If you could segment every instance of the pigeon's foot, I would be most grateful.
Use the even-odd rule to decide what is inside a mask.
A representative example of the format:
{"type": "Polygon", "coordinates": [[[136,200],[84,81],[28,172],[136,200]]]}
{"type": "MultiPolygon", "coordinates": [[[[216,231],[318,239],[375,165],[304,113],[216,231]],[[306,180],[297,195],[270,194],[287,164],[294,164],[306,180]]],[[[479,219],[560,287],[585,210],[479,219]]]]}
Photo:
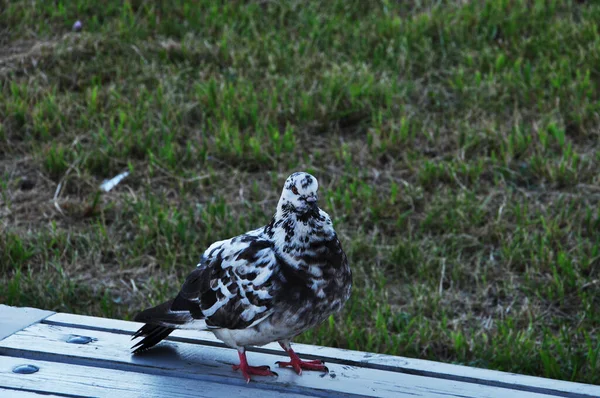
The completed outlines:
{"type": "Polygon", "coordinates": [[[252,366],[248,365],[246,357],[245,351],[238,351],[240,359],[240,365],[232,365],[232,368],[234,371],[241,370],[242,374],[247,382],[248,384],[251,379],[250,375],[263,376],[277,376],[277,373],[271,371],[269,366],[252,366]]]}
{"type": "Polygon", "coordinates": [[[243,375],[247,382],[250,382],[251,378],[250,375],[263,376],[277,376],[276,372],[272,372],[268,366],[254,366],[244,365],[246,366],[241,365],[232,365],[233,370],[237,370],[241,369],[243,375]]]}
{"type": "Polygon", "coordinates": [[[291,347],[289,343],[284,343],[280,342],[281,347],[287,352],[290,357],[290,362],[275,362],[281,367],[291,367],[295,370],[298,375],[302,375],[302,370],[312,370],[328,372],[328,368],[325,366],[323,361],[319,360],[311,360],[307,361],[301,360],[291,347]]]}
{"type": "Polygon", "coordinates": [[[279,367],[291,367],[295,370],[297,374],[301,375],[303,370],[312,370],[328,372],[328,368],[325,366],[323,361],[319,360],[304,361],[298,358],[299,359],[293,359],[289,362],[277,362],[279,365],[279,367]]]}

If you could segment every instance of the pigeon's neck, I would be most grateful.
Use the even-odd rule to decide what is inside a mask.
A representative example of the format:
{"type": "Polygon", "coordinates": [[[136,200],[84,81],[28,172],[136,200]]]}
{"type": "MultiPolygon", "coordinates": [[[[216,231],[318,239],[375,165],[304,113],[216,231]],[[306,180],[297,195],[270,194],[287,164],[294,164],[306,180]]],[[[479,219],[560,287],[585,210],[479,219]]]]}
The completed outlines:
{"type": "Polygon", "coordinates": [[[334,230],[329,215],[322,210],[318,208],[307,213],[298,213],[284,206],[279,206],[270,224],[266,226],[264,231],[274,243],[279,255],[285,258],[290,264],[294,265],[294,262],[301,261],[303,257],[316,249],[320,244],[324,244],[335,236],[334,230]]]}

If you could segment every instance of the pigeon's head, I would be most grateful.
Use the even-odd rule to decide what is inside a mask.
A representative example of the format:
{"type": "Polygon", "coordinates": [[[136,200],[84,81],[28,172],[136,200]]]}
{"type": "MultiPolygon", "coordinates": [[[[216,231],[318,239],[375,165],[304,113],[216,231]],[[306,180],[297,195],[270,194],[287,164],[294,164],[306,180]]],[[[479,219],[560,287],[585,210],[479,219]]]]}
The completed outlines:
{"type": "Polygon", "coordinates": [[[314,176],[304,172],[297,172],[290,175],[286,181],[281,195],[280,204],[284,209],[288,209],[300,213],[306,213],[310,211],[318,210],[317,200],[318,182],[314,176]]]}

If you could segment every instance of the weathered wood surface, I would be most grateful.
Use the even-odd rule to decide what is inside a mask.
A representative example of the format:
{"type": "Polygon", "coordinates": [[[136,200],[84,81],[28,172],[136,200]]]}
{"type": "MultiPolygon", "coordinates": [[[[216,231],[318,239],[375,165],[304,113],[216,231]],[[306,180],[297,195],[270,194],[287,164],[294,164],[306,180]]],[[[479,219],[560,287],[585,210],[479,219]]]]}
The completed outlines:
{"type": "Polygon", "coordinates": [[[54,313],[50,311],[47,311],[34,308],[22,308],[12,307],[0,304],[0,340],[1,340],[30,325],[38,322],[54,313]]]}
{"type": "MultiPolygon", "coordinates": [[[[335,363],[373,369],[384,370],[442,379],[461,381],[485,385],[502,387],[522,391],[528,391],[568,397],[600,397],[600,387],[583,384],[477,368],[409,358],[349,350],[301,344],[294,344],[294,350],[303,358],[324,360],[329,363],[335,363]]],[[[58,313],[44,320],[47,324],[66,326],[74,326],[90,330],[107,331],[113,333],[130,335],[139,328],[139,324],[120,320],[104,319],[100,325],[95,317],[58,313]]],[[[225,347],[225,345],[210,332],[194,331],[182,331],[176,331],[169,337],[170,341],[225,347]]],[[[278,355],[282,354],[281,349],[276,342],[262,347],[251,348],[250,352],[260,352],[278,355]]]]}
{"type": "MultiPolygon", "coordinates": [[[[80,397],[97,396],[130,397],[134,396],[155,397],[195,398],[205,396],[222,396],[223,390],[223,385],[215,382],[205,382],[199,383],[192,379],[137,372],[124,372],[120,370],[70,364],[50,361],[32,360],[24,361],[28,364],[32,364],[40,368],[38,372],[26,375],[12,373],[11,369],[24,363],[23,358],[3,357],[0,372],[3,387],[10,388],[13,392],[21,390],[38,392],[42,391],[56,394],[80,397]]],[[[232,386],[226,391],[231,394],[242,395],[248,389],[243,386],[232,386]]],[[[261,390],[253,390],[262,397],[275,397],[280,395],[277,391],[261,390]]],[[[306,395],[291,394],[292,397],[306,397],[306,395]]]]}
{"type": "MultiPolygon", "coordinates": [[[[240,374],[232,370],[230,365],[238,362],[236,351],[223,346],[210,332],[177,331],[169,339],[150,351],[136,356],[130,355],[131,333],[139,328],[139,323],[67,314],[48,315],[39,313],[41,322],[25,325],[0,341],[0,389],[5,389],[8,395],[0,391],[0,397],[12,396],[23,390],[23,394],[46,393],[61,396],[168,396],[181,397],[220,396],[232,394],[239,396],[326,396],[433,397],[459,396],[464,397],[600,397],[600,387],[419,360],[298,344],[294,345],[297,352],[305,358],[320,358],[325,360],[330,370],[328,375],[317,372],[305,372],[300,377],[288,369],[276,369],[275,361],[287,359],[276,343],[254,349],[247,355],[252,365],[269,365],[278,373],[278,377],[254,377],[250,384],[246,384],[240,374]],[[33,364],[41,370],[31,374],[15,374],[12,370],[16,365],[33,364]],[[66,342],[72,336],[87,336],[93,339],[89,344],[71,344],[66,342]]],[[[0,306],[0,331],[9,311],[13,318],[18,312],[0,306]]]]}
{"type": "Polygon", "coordinates": [[[36,392],[32,392],[20,389],[16,390],[15,389],[1,388],[0,386],[0,397],[5,398],[47,398],[64,397],[64,395],[59,395],[48,393],[41,394],[36,392]]]}

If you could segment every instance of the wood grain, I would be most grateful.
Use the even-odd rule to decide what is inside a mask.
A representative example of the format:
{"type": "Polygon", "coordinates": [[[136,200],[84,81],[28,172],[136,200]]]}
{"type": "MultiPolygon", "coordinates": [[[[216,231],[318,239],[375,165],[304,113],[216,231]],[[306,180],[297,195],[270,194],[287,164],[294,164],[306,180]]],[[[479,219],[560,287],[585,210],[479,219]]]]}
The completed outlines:
{"type": "Polygon", "coordinates": [[[0,304],[0,340],[16,332],[53,314],[55,312],[42,310],[34,308],[18,308],[0,304]]]}
{"type": "Polygon", "coordinates": [[[293,345],[299,355],[307,359],[325,359],[331,373],[305,372],[300,377],[288,369],[278,369],[274,362],[288,359],[276,343],[250,349],[248,356],[251,365],[270,365],[279,377],[256,377],[247,385],[240,374],[232,370],[230,365],[238,362],[237,352],[224,346],[212,333],[200,331],[177,331],[155,348],[137,356],[130,355],[131,334],[140,327],[139,323],[30,309],[0,306],[0,342],[0,397],[49,395],[74,397],[87,396],[139,396],[208,397],[228,395],[270,397],[283,394],[287,396],[348,397],[366,396],[383,397],[444,397],[448,396],[473,397],[574,397],[581,398],[600,397],[600,387],[588,385],[408,358],[300,344],[293,345]],[[12,373],[14,366],[27,363],[40,367],[38,372],[28,375],[12,373]],[[72,336],[86,336],[92,339],[87,345],[66,343],[72,336]]]}
{"type": "MultiPolygon", "coordinates": [[[[129,351],[130,339],[128,335],[45,324],[35,324],[17,333],[0,342],[0,355],[2,355],[82,366],[117,370],[121,372],[143,374],[149,376],[168,376],[205,382],[220,383],[225,388],[247,386],[239,374],[231,370],[230,364],[237,363],[236,350],[170,341],[139,356],[132,356],[129,351]],[[71,335],[86,335],[97,339],[90,344],[80,345],[65,343],[71,335]]],[[[427,398],[452,396],[471,397],[505,397],[515,392],[506,389],[456,381],[432,378],[402,373],[337,364],[330,364],[330,374],[325,376],[318,372],[306,372],[300,377],[288,369],[277,369],[279,377],[255,377],[254,382],[262,388],[280,392],[321,396],[429,397],[427,398]]],[[[248,360],[255,365],[271,364],[286,357],[262,353],[251,353],[248,360]]],[[[519,397],[541,397],[545,395],[527,392],[519,392],[519,397]]]]}
{"type": "MultiPolygon", "coordinates": [[[[523,375],[425,360],[348,350],[300,344],[293,344],[294,349],[300,356],[310,359],[322,359],[329,363],[404,373],[447,380],[466,382],[545,394],[552,396],[580,398],[591,398],[600,397],[600,387],[584,384],[523,375]]],[[[130,335],[140,327],[139,323],[110,319],[103,319],[98,323],[98,318],[61,313],[57,313],[47,318],[42,322],[54,325],[71,326],[81,328],[130,335]]],[[[169,341],[220,347],[226,347],[211,332],[199,331],[178,330],[168,337],[169,341]]],[[[281,355],[281,349],[277,343],[273,343],[260,347],[252,348],[248,351],[277,355],[281,355]]]]}
{"type": "Polygon", "coordinates": [[[5,398],[46,398],[65,397],[65,395],[60,395],[48,393],[44,392],[43,394],[36,392],[25,391],[20,389],[17,390],[15,389],[4,388],[0,387],[0,397],[5,398]]]}
{"type": "MultiPolygon", "coordinates": [[[[251,395],[272,398],[280,396],[279,392],[256,387],[226,386],[217,383],[178,377],[132,372],[127,372],[111,369],[83,366],[57,362],[34,360],[23,360],[23,358],[7,357],[2,357],[0,364],[0,384],[5,388],[10,388],[11,394],[16,394],[19,390],[34,393],[51,393],[65,396],[88,397],[170,397],[179,398],[222,397],[224,393],[231,394],[237,397],[251,395]],[[26,375],[13,373],[11,369],[24,363],[32,364],[40,368],[39,372],[26,375]]],[[[290,394],[293,398],[306,397],[306,395],[290,394]]],[[[0,395],[6,397],[11,395],[0,395]]]]}

